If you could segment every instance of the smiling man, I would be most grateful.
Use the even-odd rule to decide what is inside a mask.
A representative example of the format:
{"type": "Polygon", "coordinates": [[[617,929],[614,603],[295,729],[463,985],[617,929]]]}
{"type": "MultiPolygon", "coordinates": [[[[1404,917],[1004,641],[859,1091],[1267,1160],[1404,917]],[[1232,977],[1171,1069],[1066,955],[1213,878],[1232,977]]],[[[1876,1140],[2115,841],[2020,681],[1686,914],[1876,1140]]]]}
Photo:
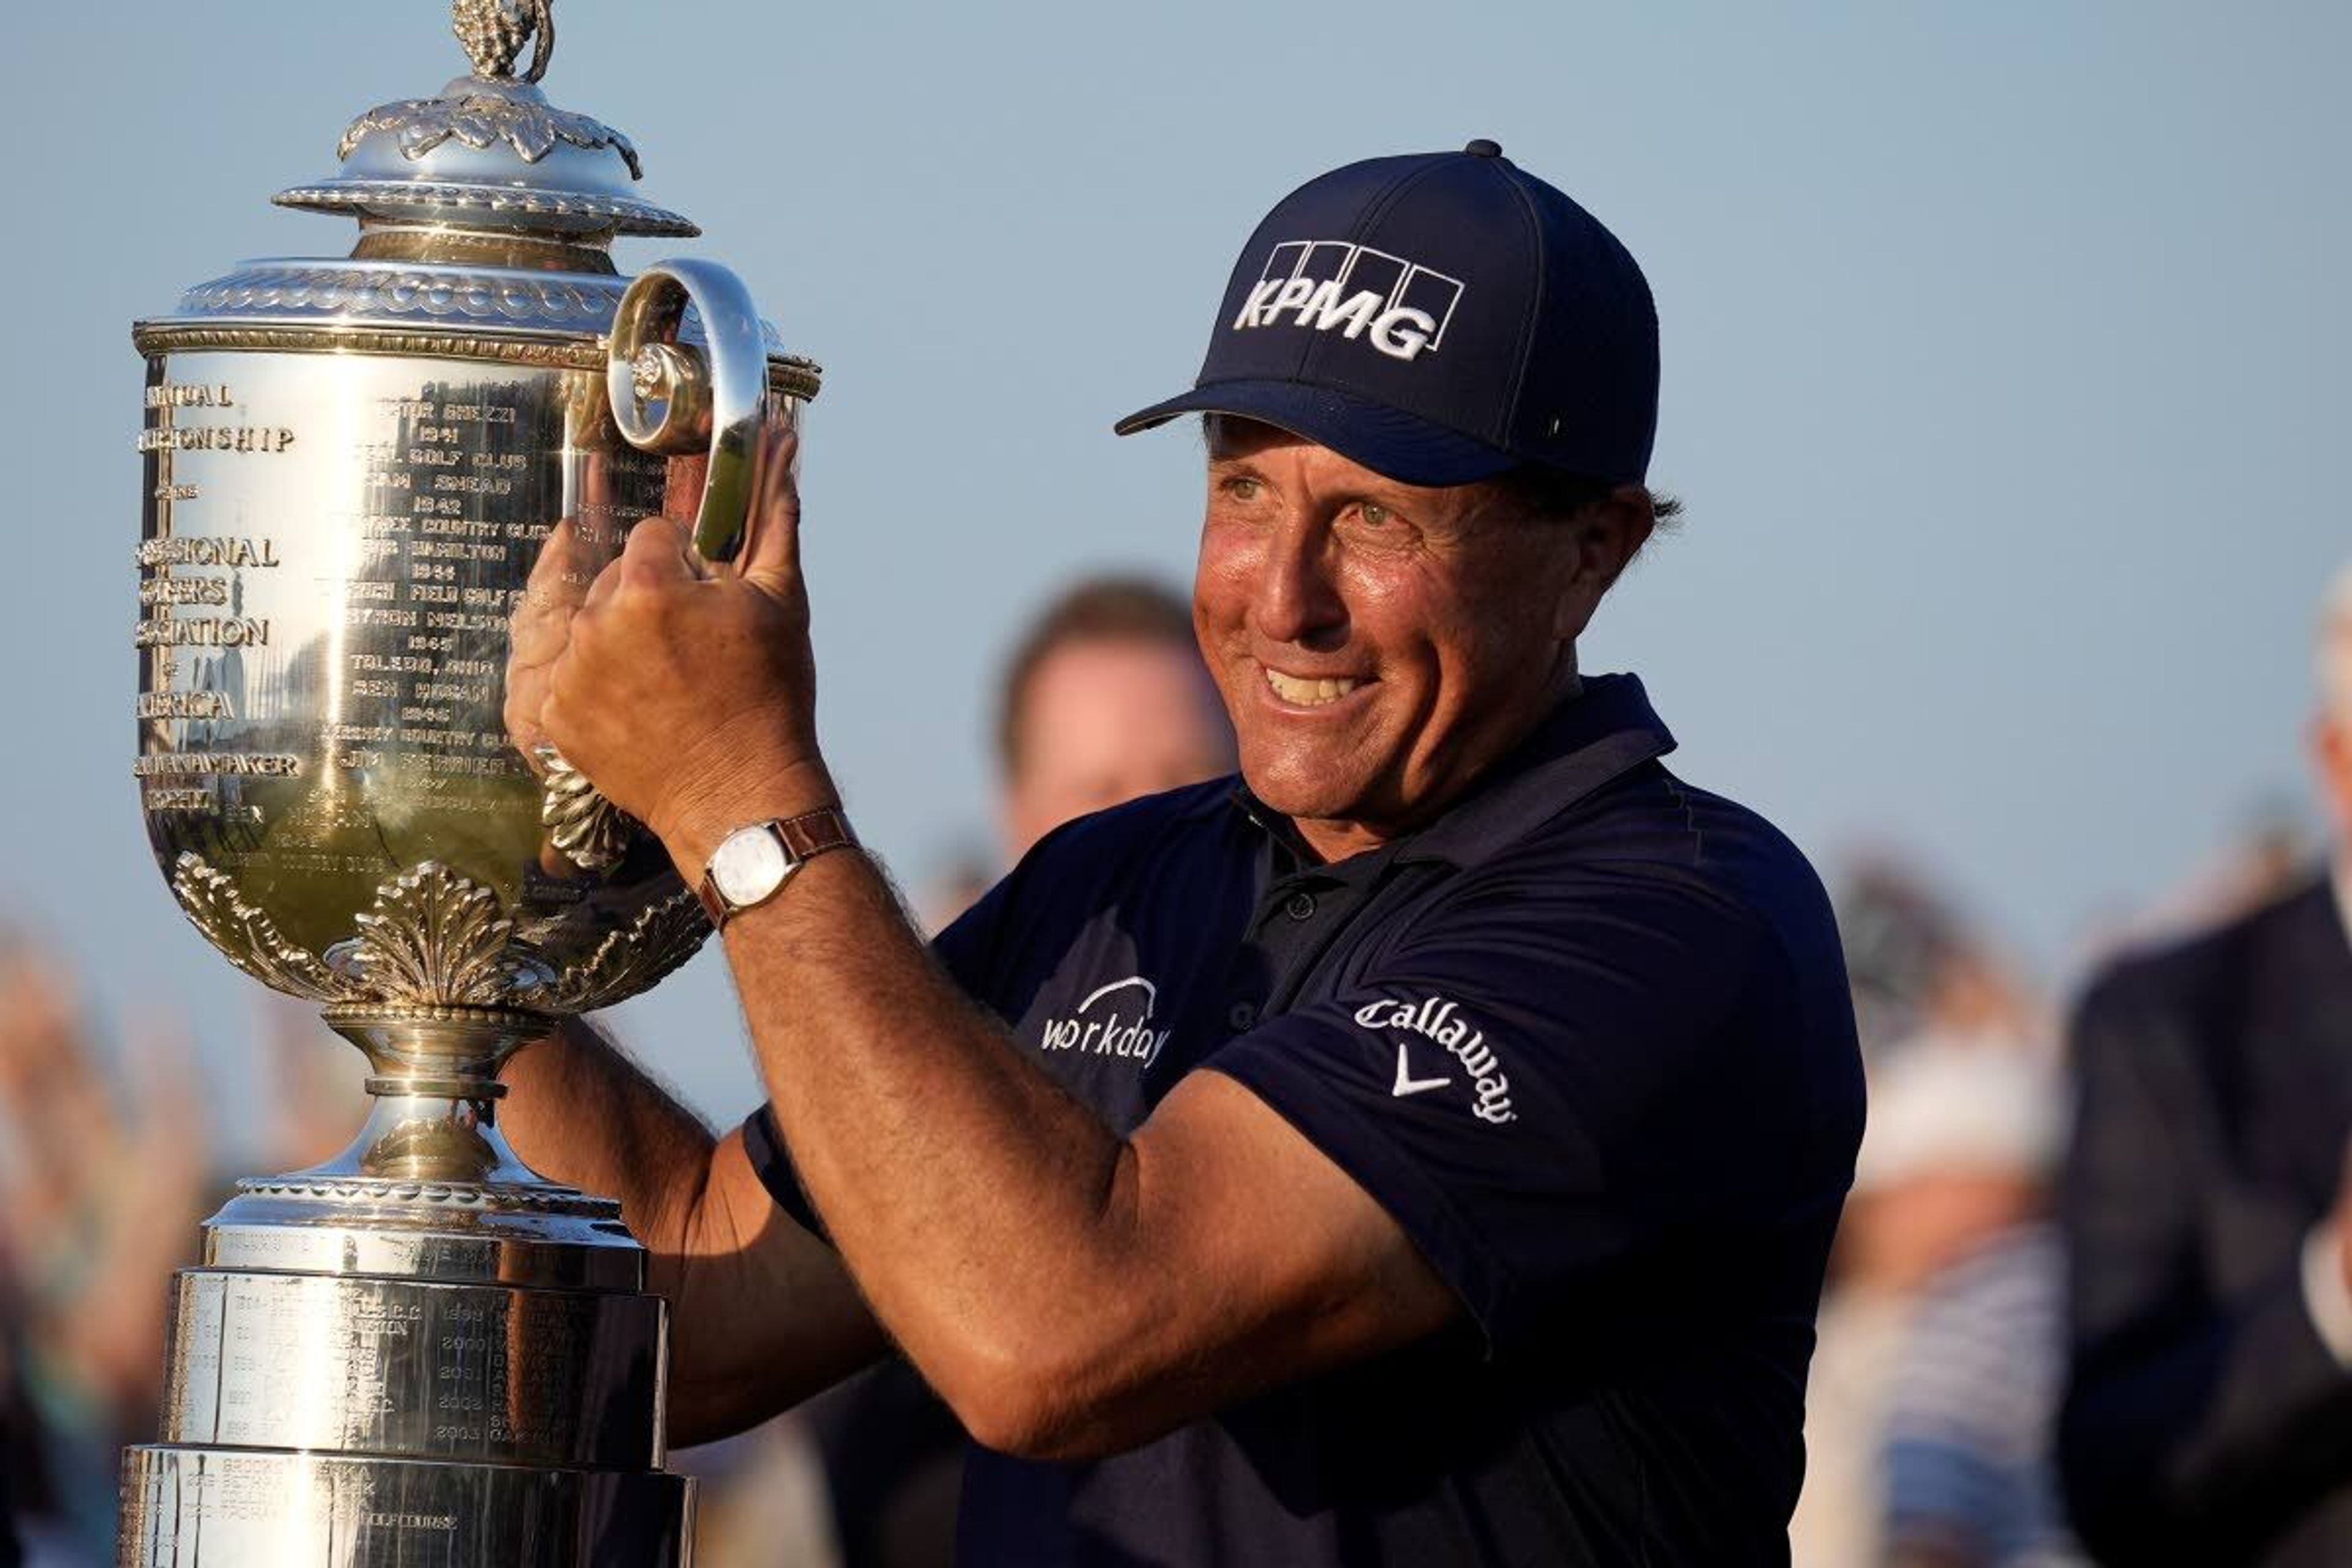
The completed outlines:
{"type": "Polygon", "coordinates": [[[1814,1309],[1862,1120],[1853,1018],[1828,903],[1799,852],[1751,812],[1683,784],[1659,761],[1674,743],[1632,677],[1581,677],[1575,641],[1656,520],[1644,479],[1656,415],[1656,321],[1641,271],[1607,229],[1562,195],[1476,142],[1463,153],[1374,160],[1322,175],[1280,203],[1242,253],[1196,386],[1120,426],[1204,415],[1210,444],[1195,627],[1240,739],[1241,776],[1150,798],[1060,828],[927,952],[849,830],[819,746],[789,443],[764,451],[752,554],[731,574],[699,570],[669,523],[646,522],[592,593],[548,679],[547,735],[661,838],[719,918],[771,1101],[716,1142],[598,1040],[577,1034],[519,1062],[509,1126],[541,1168],[620,1194],[677,1311],[672,1425],[685,1441],[758,1420],[896,1343],[982,1445],[968,1469],[960,1552],[971,1563],[1780,1563],[1801,1471],[1801,1417],[1814,1309]]]}

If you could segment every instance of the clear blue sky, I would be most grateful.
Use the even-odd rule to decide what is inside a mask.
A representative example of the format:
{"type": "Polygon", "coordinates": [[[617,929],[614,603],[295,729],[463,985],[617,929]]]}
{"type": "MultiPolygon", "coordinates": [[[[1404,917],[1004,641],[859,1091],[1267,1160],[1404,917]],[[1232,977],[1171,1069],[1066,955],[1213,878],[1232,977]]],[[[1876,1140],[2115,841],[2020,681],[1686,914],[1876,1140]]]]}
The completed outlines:
{"type": "MultiPolygon", "coordinates": [[[[2345,456],[2352,403],[2350,8],[2334,3],[1801,5],[900,5],[562,0],[551,96],[626,130],[646,157],[646,195],[703,223],[700,241],[627,243],[625,268],[680,249],[731,263],[794,345],[828,367],[805,458],[824,735],[860,826],[907,880],[983,830],[989,674],[1024,613],[1070,572],[1109,563],[1189,573],[1198,455],[1183,433],[1114,441],[1108,421],[1190,381],[1233,253],[1275,197],[1332,163],[1489,136],[1601,215],[1646,264],[1664,317],[1664,399],[1654,479],[1686,500],[1690,518],[1604,608],[1587,665],[1640,670],[1682,740],[1685,774],[1764,808],[1825,862],[1857,842],[1914,847],[2044,973],[2060,973],[2084,924],[2171,884],[2265,797],[2301,802],[2313,600],[2352,542],[2345,456]]],[[[36,5],[11,18],[0,80],[10,152],[10,373],[2,379],[14,516],[0,595],[14,757],[0,773],[0,907],[53,932],[104,1012],[184,1006],[223,1080],[245,1071],[254,991],[184,927],[146,853],[130,778],[140,372],[126,324],[249,255],[342,255],[350,225],[269,208],[273,190],[326,173],[346,121],[379,100],[432,93],[463,66],[439,0],[246,0],[239,5],[36,5]]],[[[752,1093],[722,968],[709,956],[623,1016],[653,1063],[714,1114],[740,1112],[752,1093]]]]}

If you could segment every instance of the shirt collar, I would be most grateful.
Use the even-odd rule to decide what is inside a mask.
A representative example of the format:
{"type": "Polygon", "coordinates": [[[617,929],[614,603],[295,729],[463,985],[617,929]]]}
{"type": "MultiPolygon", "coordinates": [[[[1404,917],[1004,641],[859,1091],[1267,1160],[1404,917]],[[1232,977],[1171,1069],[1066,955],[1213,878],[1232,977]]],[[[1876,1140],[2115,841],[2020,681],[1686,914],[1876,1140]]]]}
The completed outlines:
{"type": "MultiPolygon", "coordinates": [[[[1654,710],[1639,679],[1630,674],[1586,678],[1578,693],[1557,705],[1528,736],[1475,782],[1470,791],[1423,830],[1368,854],[1464,866],[1482,861],[1621,775],[1675,749],[1675,741],[1654,710]]],[[[1232,797],[1242,812],[1274,841],[1297,852],[1304,849],[1292,821],[1263,804],[1238,780],[1232,797]]]]}

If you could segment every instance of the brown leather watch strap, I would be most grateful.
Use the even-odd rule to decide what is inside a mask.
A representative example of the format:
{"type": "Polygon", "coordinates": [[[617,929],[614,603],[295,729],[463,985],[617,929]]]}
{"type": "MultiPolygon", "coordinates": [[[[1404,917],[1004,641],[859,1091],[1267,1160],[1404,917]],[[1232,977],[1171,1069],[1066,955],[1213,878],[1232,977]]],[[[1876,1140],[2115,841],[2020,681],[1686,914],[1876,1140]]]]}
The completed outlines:
{"type": "Polygon", "coordinates": [[[836,808],[827,808],[770,823],[796,863],[828,850],[858,846],[856,835],[843,812],[836,808]]]}
{"type": "MultiPolygon", "coordinates": [[[[784,849],[787,862],[785,871],[767,899],[772,899],[806,860],[830,850],[859,847],[856,834],[841,809],[829,807],[791,817],[751,825],[766,829],[784,849]]],[[[723,931],[728,920],[739,910],[719,891],[708,868],[695,890],[714,929],[723,931]]]]}

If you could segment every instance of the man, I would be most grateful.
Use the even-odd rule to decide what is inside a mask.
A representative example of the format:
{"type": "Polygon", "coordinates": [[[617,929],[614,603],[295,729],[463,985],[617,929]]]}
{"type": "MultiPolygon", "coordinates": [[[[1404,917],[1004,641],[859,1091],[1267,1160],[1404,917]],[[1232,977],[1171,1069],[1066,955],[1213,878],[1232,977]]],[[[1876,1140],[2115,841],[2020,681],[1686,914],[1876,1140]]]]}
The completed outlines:
{"type": "Polygon", "coordinates": [[[2197,942],[2121,963],[2088,992],[2074,1028],[2080,1109],[2063,1211],[2072,1259],[2074,1371],[2061,1430],[2061,1458],[2077,1532],[2103,1563],[2254,1563],[2289,1568],[2352,1563],[2352,1182],[2347,1182],[2347,1133],[2352,1131],[2352,570],[2332,594],[2321,639],[2323,710],[2312,731],[2315,768],[2339,836],[2333,871],[2197,942]]]}
{"type": "Polygon", "coordinates": [[[1853,1018],[1827,899],[1796,849],[1751,813],[1680,784],[1657,761],[1673,743],[1633,679],[1581,679],[1574,643],[1654,521],[1644,478],[1656,413],[1656,321],[1639,268],[1597,220],[1480,142],[1462,153],[1375,160],[1320,176],[1279,204],[1242,254],[1196,387],[1123,423],[1212,415],[1194,625],[1240,741],[1241,776],[1095,816],[1055,833],[927,953],[870,859],[850,851],[816,734],[789,442],[768,444],[752,543],[737,574],[700,573],[668,523],[645,523],[592,593],[549,679],[547,733],[699,879],[707,869],[771,1103],[718,1147],[612,1055],[575,1041],[522,1067],[513,1101],[525,1157],[622,1197],[677,1306],[672,1421],[684,1436],[755,1419],[897,1342],[973,1433],[960,1547],[975,1563],[1784,1563],[1812,1314],[1861,1121],[1853,1018]]]}
{"type": "Polygon", "coordinates": [[[1065,591],[1029,626],[1007,663],[1000,698],[996,737],[1001,782],[999,838],[1008,864],[1015,863],[1048,831],[1070,820],[1141,796],[1229,773],[1234,765],[1233,731],[1203,667],[1187,606],[1156,584],[1133,577],[1084,579],[1065,591]]]}

